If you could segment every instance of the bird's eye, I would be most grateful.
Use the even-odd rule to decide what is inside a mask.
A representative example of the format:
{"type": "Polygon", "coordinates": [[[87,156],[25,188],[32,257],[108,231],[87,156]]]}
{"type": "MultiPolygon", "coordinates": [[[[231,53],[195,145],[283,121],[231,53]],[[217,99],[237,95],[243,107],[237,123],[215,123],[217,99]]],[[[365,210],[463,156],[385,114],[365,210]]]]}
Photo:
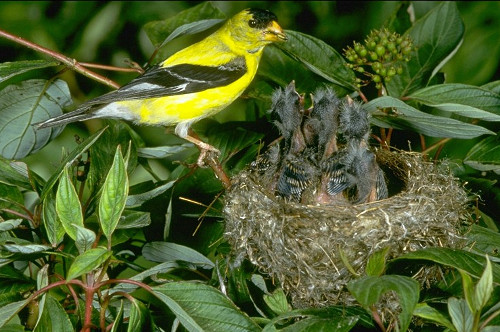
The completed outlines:
{"type": "Polygon", "coordinates": [[[255,28],[257,24],[257,21],[253,19],[249,21],[248,20],[248,24],[251,28],[255,28]]]}

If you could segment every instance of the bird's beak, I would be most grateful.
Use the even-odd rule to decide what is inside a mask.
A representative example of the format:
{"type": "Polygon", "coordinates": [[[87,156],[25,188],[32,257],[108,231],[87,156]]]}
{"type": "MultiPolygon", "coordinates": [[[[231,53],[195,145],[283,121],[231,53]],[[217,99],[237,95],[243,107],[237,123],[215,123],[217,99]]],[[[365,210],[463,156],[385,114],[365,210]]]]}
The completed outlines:
{"type": "Polygon", "coordinates": [[[264,32],[264,39],[271,42],[285,41],[288,39],[283,30],[276,21],[272,21],[269,25],[264,32]]]}

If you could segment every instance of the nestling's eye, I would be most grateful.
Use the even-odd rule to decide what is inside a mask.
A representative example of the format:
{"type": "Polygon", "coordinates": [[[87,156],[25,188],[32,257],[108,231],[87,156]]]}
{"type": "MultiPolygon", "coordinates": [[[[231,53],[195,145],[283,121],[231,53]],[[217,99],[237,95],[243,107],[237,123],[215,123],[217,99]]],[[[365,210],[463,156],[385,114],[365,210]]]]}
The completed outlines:
{"type": "Polygon", "coordinates": [[[257,21],[253,19],[248,21],[248,24],[251,28],[255,28],[257,25],[257,21]]]}

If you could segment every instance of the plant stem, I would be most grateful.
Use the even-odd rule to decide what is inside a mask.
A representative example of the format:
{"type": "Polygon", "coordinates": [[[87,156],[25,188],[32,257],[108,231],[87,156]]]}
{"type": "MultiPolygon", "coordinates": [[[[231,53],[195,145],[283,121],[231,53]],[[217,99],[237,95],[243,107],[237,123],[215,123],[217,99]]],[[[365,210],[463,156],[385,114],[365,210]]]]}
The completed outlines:
{"type": "Polygon", "coordinates": [[[117,89],[121,86],[117,83],[86,68],[81,64],[74,59],[70,58],[66,56],[27,40],[18,36],[13,35],[5,31],[0,29],[0,36],[19,44],[27,47],[36,51],[47,55],[59,61],[64,64],[68,67],[83,75],[93,79],[111,87],[117,89]]]}

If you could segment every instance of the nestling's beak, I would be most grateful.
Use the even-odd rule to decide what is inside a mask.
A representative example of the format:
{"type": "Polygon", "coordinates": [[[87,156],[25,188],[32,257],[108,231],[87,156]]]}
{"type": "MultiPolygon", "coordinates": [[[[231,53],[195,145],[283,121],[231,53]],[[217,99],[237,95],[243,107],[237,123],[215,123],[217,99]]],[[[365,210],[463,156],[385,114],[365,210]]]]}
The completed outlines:
{"type": "Polygon", "coordinates": [[[283,30],[276,21],[272,21],[264,31],[264,39],[269,41],[272,42],[285,41],[288,39],[283,30]]]}

